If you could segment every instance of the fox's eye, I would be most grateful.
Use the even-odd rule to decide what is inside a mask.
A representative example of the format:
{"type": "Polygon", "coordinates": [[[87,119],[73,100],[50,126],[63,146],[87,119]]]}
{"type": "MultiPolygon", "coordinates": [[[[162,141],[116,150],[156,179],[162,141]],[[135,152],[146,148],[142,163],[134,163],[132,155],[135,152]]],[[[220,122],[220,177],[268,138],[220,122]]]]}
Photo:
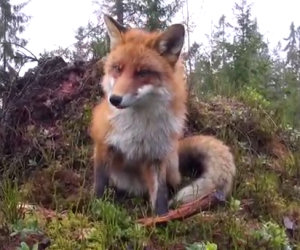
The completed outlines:
{"type": "Polygon", "coordinates": [[[112,66],[112,70],[117,73],[121,73],[121,66],[117,64],[113,65],[112,66]]]}
{"type": "Polygon", "coordinates": [[[136,72],[136,75],[143,78],[144,77],[146,77],[153,74],[154,72],[150,70],[146,69],[142,69],[144,70],[140,70],[136,72]]]}

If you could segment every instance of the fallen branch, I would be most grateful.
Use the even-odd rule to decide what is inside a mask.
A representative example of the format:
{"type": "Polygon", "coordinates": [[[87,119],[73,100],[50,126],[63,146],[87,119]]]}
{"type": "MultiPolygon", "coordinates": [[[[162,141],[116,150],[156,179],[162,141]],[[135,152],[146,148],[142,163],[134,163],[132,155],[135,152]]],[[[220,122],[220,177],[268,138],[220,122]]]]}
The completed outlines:
{"type": "Polygon", "coordinates": [[[186,218],[191,216],[199,212],[200,211],[205,210],[218,203],[222,201],[219,197],[218,192],[214,191],[194,201],[184,204],[178,208],[173,210],[170,210],[166,215],[155,217],[149,217],[138,219],[137,222],[144,225],[145,226],[152,226],[158,224],[164,223],[173,220],[178,220],[186,218]]]}

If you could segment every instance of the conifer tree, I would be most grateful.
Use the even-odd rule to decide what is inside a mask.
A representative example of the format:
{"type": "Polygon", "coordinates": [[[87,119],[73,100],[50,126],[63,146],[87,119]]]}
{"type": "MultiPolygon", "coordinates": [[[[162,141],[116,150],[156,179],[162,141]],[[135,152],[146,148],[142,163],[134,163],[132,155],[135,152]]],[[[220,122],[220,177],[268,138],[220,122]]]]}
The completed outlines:
{"type": "Polygon", "coordinates": [[[163,29],[170,23],[171,19],[177,12],[184,2],[181,0],[175,0],[170,3],[166,3],[166,1],[160,0],[117,0],[111,1],[105,0],[103,5],[108,13],[113,16],[117,19],[119,23],[124,24],[132,24],[139,27],[144,27],[150,30],[163,29]]]}
{"type": "MultiPolygon", "coordinates": [[[[144,1],[140,0],[135,1],[131,0],[116,0],[110,1],[106,0],[100,3],[99,2],[100,11],[97,11],[97,15],[102,17],[104,13],[108,14],[115,18],[119,23],[125,26],[131,25],[149,29],[149,30],[164,29],[170,23],[171,19],[177,12],[182,3],[182,0],[176,0],[171,3],[166,4],[165,1],[159,0],[148,0],[144,1]]],[[[96,24],[89,23],[87,27],[81,27],[77,30],[76,37],[75,50],[73,54],[73,58],[82,60],[86,60],[92,57],[96,58],[103,57],[108,51],[109,46],[108,45],[109,41],[104,26],[102,18],[100,18],[99,22],[96,24]]]]}
{"type": "Polygon", "coordinates": [[[287,54],[286,60],[286,64],[299,78],[300,70],[300,33],[299,35],[300,28],[299,26],[296,30],[294,23],[292,22],[290,26],[290,33],[288,37],[283,40],[287,41],[287,45],[285,46],[284,50],[287,54]]]}
{"type": "Polygon", "coordinates": [[[245,85],[249,85],[257,87],[262,87],[261,84],[267,82],[268,82],[269,71],[270,61],[267,44],[263,40],[263,36],[259,33],[256,20],[251,19],[251,6],[247,4],[247,0],[242,0],[240,4],[235,4],[236,17],[238,25],[235,28],[233,60],[234,75],[232,80],[234,83],[236,88],[239,88],[245,85]]]}
{"type": "Polygon", "coordinates": [[[6,71],[9,63],[13,62],[18,63],[24,59],[21,53],[18,53],[17,49],[21,47],[22,49],[26,45],[27,41],[18,36],[23,32],[25,28],[25,24],[26,24],[30,18],[21,12],[23,8],[28,2],[17,5],[10,5],[10,0],[0,0],[0,51],[1,67],[3,71],[6,71]]]}

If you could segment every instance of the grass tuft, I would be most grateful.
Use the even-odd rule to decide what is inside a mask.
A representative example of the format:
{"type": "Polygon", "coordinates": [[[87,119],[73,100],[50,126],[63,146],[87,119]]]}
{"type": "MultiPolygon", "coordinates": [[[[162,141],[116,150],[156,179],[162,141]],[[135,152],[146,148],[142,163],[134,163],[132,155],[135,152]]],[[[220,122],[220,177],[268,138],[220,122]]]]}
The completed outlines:
{"type": "Polygon", "coordinates": [[[4,219],[5,223],[9,224],[13,224],[22,219],[24,215],[23,213],[22,204],[23,198],[21,193],[19,190],[17,183],[12,181],[8,179],[3,179],[0,185],[0,209],[4,219]]]}

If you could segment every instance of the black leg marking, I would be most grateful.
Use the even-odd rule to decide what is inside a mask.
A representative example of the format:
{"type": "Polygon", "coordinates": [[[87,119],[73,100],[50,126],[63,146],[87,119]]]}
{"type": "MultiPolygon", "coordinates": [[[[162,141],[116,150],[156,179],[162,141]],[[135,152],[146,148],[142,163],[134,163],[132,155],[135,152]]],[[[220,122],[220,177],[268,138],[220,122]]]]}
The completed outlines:
{"type": "Polygon", "coordinates": [[[97,166],[95,166],[94,175],[94,182],[95,194],[97,198],[101,198],[103,195],[105,190],[108,185],[109,181],[109,176],[105,165],[104,164],[100,164],[97,166]]]}
{"type": "Polygon", "coordinates": [[[158,215],[162,215],[167,213],[168,211],[168,188],[166,182],[160,180],[158,184],[157,195],[155,203],[155,213],[158,215]]]}
{"type": "Polygon", "coordinates": [[[172,186],[168,184],[167,183],[168,195],[170,197],[171,197],[176,193],[176,189],[172,186]]]}
{"type": "Polygon", "coordinates": [[[128,193],[126,191],[115,188],[115,197],[114,197],[116,202],[122,203],[123,202],[127,199],[131,198],[130,197],[128,193]]]}

